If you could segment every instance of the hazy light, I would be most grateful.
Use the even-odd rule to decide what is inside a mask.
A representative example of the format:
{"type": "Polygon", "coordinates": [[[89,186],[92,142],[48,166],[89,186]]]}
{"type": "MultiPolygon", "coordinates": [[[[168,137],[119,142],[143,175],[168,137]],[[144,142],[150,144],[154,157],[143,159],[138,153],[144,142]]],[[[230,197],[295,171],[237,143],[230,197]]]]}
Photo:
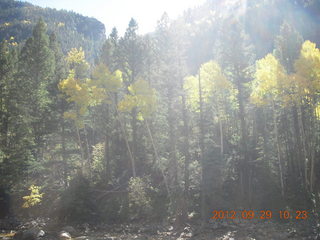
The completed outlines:
{"type": "Polygon", "coordinates": [[[185,10],[189,8],[202,4],[205,0],[135,0],[137,1],[129,0],[90,0],[92,1],[84,0],[28,0],[32,3],[44,7],[48,7],[60,9],[72,10],[83,15],[97,18],[99,20],[105,24],[107,33],[108,35],[114,26],[118,29],[119,33],[123,34],[131,17],[135,18],[139,25],[139,31],[141,34],[152,31],[163,13],[167,12],[170,18],[175,18],[185,10]]]}

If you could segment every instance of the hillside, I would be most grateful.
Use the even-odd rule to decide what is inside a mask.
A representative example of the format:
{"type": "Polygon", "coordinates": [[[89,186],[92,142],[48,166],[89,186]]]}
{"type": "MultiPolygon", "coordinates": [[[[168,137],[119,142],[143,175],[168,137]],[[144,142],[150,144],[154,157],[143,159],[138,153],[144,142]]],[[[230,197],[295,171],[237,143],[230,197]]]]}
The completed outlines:
{"type": "Polygon", "coordinates": [[[243,28],[255,50],[256,57],[261,58],[274,49],[274,44],[275,38],[279,33],[280,27],[283,22],[286,22],[293,26],[302,35],[303,39],[307,39],[320,45],[320,2],[313,0],[298,0],[294,1],[290,0],[279,0],[275,1],[259,0],[252,1],[236,0],[227,0],[223,1],[211,0],[207,0],[204,4],[196,8],[187,11],[179,18],[175,22],[185,28],[187,37],[190,42],[188,50],[189,64],[191,68],[197,68],[199,64],[209,60],[216,54],[213,50],[215,46],[219,45],[219,40],[224,31],[237,22],[240,22],[243,28]]]}
{"type": "Polygon", "coordinates": [[[12,35],[17,42],[22,42],[31,36],[32,29],[40,17],[47,23],[49,32],[55,32],[58,36],[61,43],[63,52],[65,53],[73,47],[77,48],[81,47],[85,50],[88,60],[92,62],[105,39],[105,28],[103,24],[96,19],[83,16],[73,12],[48,8],[42,8],[29,3],[10,0],[0,0],[0,39],[9,39],[12,35]]]}

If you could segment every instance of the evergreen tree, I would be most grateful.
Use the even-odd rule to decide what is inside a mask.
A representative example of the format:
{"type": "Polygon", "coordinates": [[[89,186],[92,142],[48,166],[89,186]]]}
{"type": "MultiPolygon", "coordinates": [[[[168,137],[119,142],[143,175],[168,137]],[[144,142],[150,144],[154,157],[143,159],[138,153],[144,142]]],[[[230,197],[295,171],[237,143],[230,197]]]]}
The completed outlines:
{"type": "Polygon", "coordinates": [[[106,41],[102,47],[100,55],[100,63],[102,63],[106,65],[112,71],[118,70],[120,66],[119,59],[119,41],[118,32],[116,28],[113,28],[111,33],[106,41]]]}
{"type": "Polygon", "coordinates": [[[275,56],[279,59],[281,64],[282,64],[289,74],[293,72],[294,70],[294,63],[297,58],[298,58],[303,40],[301,35],[296,31],[296,29],[286,22],[285,22],[281,25],[280,29],[280,33],[275,39],[275,56]]]}
{"type": "MultiPolygon", "coordinates": [[[[129,94],[128,87],[136,82],[141,75],[143,59],[143,51],[142,46],[141,39],[137,32],[138,30],[138,26],[137,22],[132,18],[129,23],[128,27],[123,38],[121,38],[119,43],[120,51],[121,67],[121,71],[123,72],[125,91],[129,94]]],[[[138,132],[139,124],[137,118],[138,113],[136,106],[131,110],[130,117],[130,122],[132,133],[132,153],[133,157],[132,162],[132,175],[135,177],[137,174],[136,164],[136,160],[142,158],[141,154],[140,149],[138,138],[138,132]]]]}
{"type": "Polygon", "coordinates": [[[65,99],[60,92],[58,85],[61,81],[67,77],[67,63],[64,56],[59,42],[55,33],[51,33],[49,37],[49,46],[52,51],[54,55],[54,72],[51,80],[48,86],[50,97],[52,100],[51,104],[52,114],[52,123],[56,133],[57,130],[60,134],[60,142],[55,143],[60,145],[59,153],[61,157],[63,168],[61,169],[63,177],[64,186],[67,187],[68,186],[69,166],[67,159],[68,155],[67,154],[67,145],[68,129],[70,132],[70,127],[64,117],[64,113],[71,107],[65,99]]]}
{"type": "Polygon", "coordinates": [[[22,49],[19,59],[19,72],[20,86],[24,89],[23,98],[23,104],[25,112],[25,116],[28,120],[32,132],[34,145],[33,150],[33,154],[36,161],[41,160],[42,158],[41,150],[45,145],[44,136],[53,130],[48,126],[51,121],[52,108],[51,110],[52,99],[49,92],[49,84],[51,83],[54,71],[54,55],[49,45],[49,37],[46,32],[46,25],[42,19],[40,19],[35,27],[33,31],[32,37],[29,38],[22,49]]]}
{"type": "Polygon", "coordinates": [[[251,163],[250,148],[255,146],[249,146],[249,131],[247,121],[248,123],[246,105],[248,97],[248,91],[246,85],[251,79],[251,67],[254,60],[253,47],[250,43],[249,37],[244,30],[244,24],[240,21],[236,21],[235,24],[225,22],[221,31],[220,39],[218,40],[220,45],[217,48],[217,58],[225,72],[237,91],[238,119],[240,132],[238,133],[240,137],[239,146],[238,150],[241,157],[238,163],[238,169],[240,189],[240,193],[242,197],[241,204],[248,204],[252,199],[252,177],[250,167],[251,163]]]}
{"type": "Polygon", "coordinates": [[[23,180],[26,172],[27,161],[31,159],[31,154],[30,149],[32,140],[29,131],[29,126],[21,104],[22,100],[21,96],[24,90],[17,79],[17,50],[12,43],[5,40],[0,43],[0,117],[1,115],[0,124],[0,169],[1,175],[0,186],[11,187],[23,180]]]}

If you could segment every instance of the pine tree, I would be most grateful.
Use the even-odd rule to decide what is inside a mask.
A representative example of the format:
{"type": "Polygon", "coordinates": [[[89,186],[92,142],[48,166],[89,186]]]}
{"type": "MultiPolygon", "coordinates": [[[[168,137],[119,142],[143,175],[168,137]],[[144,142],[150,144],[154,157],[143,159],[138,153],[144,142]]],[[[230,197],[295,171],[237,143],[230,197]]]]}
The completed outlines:
{"type": "Polygon", "coordinates": [[[31,148],[32,138],[29,132],[29,126],[24,111],[22,103],[24,99],[22,97],[24,89],[21,87],[17,77],[17,69],[18,63],[17,48],[13,46],[14,42],[8,41],[4,41],[0,43],[0,143],[0,173],[1,175],[0,186],[4,186],[11,187],[23,180],[26,175],[26,167],[30,159],[32,159],[30,148],[31,148]]]}
{"type": "Polygon", "coordinates": [[[54,55],[54,73],[52,78],[49,84],[49,93],[52,100],[51,107],[52,111],[52,123],[56,130],[54,130],[59,132],[61,141],[60,142],[61,149],[59,151],[62,160],[63,170],[62,168],[64,186],[66,187],[68,186],[69,166],[67,159],[67,134],[66,134],[68,126],[66,121],[64,117],[64,113],[70,108],[70,105],[65,99],[60,92],[58,85],[61,81],[67,77],[67,63],[64,56],[59,42],[55,33],[51,33],[49,37],[50,43],[49,45],[54,55]]]}
{"type": "Polygon", "coordinates": [[[50,121],[52,111],[51,107],[52,99],[49,92],[49,85],[52,80],[54,69],[54,55],[49,46],[49,38],[46,32],[46,25],[42,19],[40,19],[35,27],[34,26],[32,37],[29,38],[22,49],[19,60],[19,71],[20,87],[24,89],[23,101],[26,116],[32,130],[34,145],[34,154],[35,160],[39,160],[42,158],[40,149],[45,145],[44,136],[53,130],[48,125],[50,121]]]}
{"type": "MultiPolygon", "coordinates": [[[[129,93],[128,87],[133,84],[138,80],[139,75],[141,75],[143,59],[143,51],[140,37],[137,32],[138,30],[138,26],[137,22],[132,18],[129,23],[128,27],[123,38],[120,39],[119,46],[120,48],[121,70],[123,74],[124,81],[124,85],[126,89],[126,93],[129,93]]],[[[135,178],[137,173],[136,166],[136,159],[142,158],[138,155],[140,154],[139,150],[140,146],[138,139],[138,132],[139,124],[137,118],[138,113],[136,107],[131,109],[130,118],[132,133],[132,152],[133,156],[132,167],[132,173],[135,178]]]]}
{"type": "Polygon", "coordinates": [[[295,28],[285,21],[281,26],[280,29],[280,33],[275,39],[275,54],[274,54],[279,60],[282,65],[290,75],[294,70],[294,64],[295,60],[299,57],[301,47],[303,40],[301,35],[297,32],[295,28]]]}
{"type": "Polygon", "coordinates": [[[252,176],[250,172],[250,157],[249,153],[250,149],[249,142],[249,134],[246,116],[247,116],[246,104],[248,97],[247,88],[246,84],[251,80],[250,74],[252,70],[250,69],[254,59],[253,49],[249,38],[244,31],[244,22],[237,21],[233,23],[226,22],[222,25],[223,29],[221,29],[221,35],[218,41],[220,45],[217,51],[217,59],[228,78],[232,83],[237,92],[238,115],[240,134],[239,148],[241,157],[238,164],[238,171],[241,196],[242,196],[241,204],[246,204],[252,200],[252,186],[251,184],[252,176]]]}
{"type": "Polygon", "coordinates": [[[106,41],[102,47],[100,55],[100,63],[102,63],[106,65],[112,71],[114,71],[120,68],[119,55],[119,41],[118,32],[116,28],[113,28],[111,33],[106,41]]]}
{"type": "MultiPolygon", "coordinates": [[[[294,135],[288,134],[284,134],[286,137],[286,148],[288,159],[284,159],[288,164],[288,169],[283,169],[287,176],[288,187],[287,188],[288,196],[290,196],[290,192],[294,192],[301,187],[300,184],[304,174],[302,161],[303,151],[301,135],[301,130],[299,126],[298,111],[298,107],[294,100],[295,96],[295,84],[292,82],[288,82],[291,78],[287,78],[287,83],[293,86],[287,88],[283,97],[287,98],[288,108],[282,109],[279,114],[281,118],[287,119],[286,124],[286,129],[279,125],[279,128],[286,132],[286,130],[291,128],[294,135]]],[[[288,22],[284,22],[281,26],[279,35],[275,39],[275,47],[274,54],[275,56],[283,67],[287,74],[293,74],[295,70],[294,68],[294,64],[300,54],[300,51],[303,40],[302,36],[297,31],[294,26],[290,25],[288,22]]]]}

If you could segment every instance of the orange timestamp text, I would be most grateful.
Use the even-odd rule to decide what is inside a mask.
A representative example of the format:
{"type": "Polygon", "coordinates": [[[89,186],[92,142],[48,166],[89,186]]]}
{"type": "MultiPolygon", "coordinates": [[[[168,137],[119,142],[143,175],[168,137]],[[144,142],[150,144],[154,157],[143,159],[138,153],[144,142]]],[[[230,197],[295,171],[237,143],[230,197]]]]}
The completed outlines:
{"type": "Polygon", "coordinates": [[[292,211],[284,210],[277,211],[267,210],[262,210],[258,211],[252,210],[242,210],[238,211],[234,210],[214,210],[213,212],[212,210],[212,215],[209,219],[217,219],[215,220],[222,219],[271,219],[275,217],[275,218],[286,219],[292,219],[303,220],[308,218],[308,212],[303,210],[292,211]]]}

